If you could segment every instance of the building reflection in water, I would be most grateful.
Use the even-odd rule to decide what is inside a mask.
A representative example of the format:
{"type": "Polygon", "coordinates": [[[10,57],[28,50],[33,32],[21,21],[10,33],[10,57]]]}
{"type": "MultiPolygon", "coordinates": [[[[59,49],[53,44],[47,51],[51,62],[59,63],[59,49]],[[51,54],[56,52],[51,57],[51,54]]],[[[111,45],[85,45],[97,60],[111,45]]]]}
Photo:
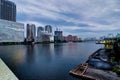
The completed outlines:
{"type": "Polygon", "coordinates": [[[18,65],[19,64],[20,65],[24,63],[25,61],[26,54],[24,48],[24,46],[19,45],[17,46],[9,46],[9,48],[4,48],[7,49],[3,51],[6,51],[5,54],[11,54],[7,56],[4,56],[9,59],[11,60],[8,60],[14,62],[14,65],[18,65]]]}
{"type": "Polygon", "coordinates": [[[54,44],[36,44],[35,47],[35,51],[37,55],[38,56],[40,56],[35,58],[38,60],[44,60],[48,62],[50,62],[52,59],[54,52],[54,44]]]}
{"type": "Polygon", "coordinates": [[[26,45],[26,61],[31,63],[34,62],[35,58],[34,45],[26,45]]]}
{"type": "Polygon", "coordinates": [[[12,57],[13,61],[17,64],[21,64],[24,63],[25,59],[25,52],[24,54],[23,50],[19,50],[13,54],[13,59],[12,57]]]}
{"type": "Polygon", "coordinates": [[[63,52],[63,45],[65,44],[59,43],[55,43],[54,46],[54,54],[57,56],[61,56],[63,52]]]}

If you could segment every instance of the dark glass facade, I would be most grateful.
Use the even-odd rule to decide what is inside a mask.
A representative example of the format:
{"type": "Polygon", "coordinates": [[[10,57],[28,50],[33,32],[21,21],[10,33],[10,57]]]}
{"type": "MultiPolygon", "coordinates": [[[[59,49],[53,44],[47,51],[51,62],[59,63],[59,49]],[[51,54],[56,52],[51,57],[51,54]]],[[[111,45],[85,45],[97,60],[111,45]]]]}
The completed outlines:
{"type": "Polygon", "coordinates": [[[34,24],[27,24],[26,31],[27,29],[26,34],[26,41],[29,42],[33,42],[36,36],[36,28],[34,24]]]}
{"type": "Polygon", "coordinates": [[[12,21],[16,21],[16,4],[8,0],[0,0],[0,19],[2,19],[12,21]]]}
{"type": "Polygon", "coordinates": [[[61,31],[55,31],[54,33],[55,37],[54,35],[54,41],[62,41],[63,39],[63,32],[61,31]]]}

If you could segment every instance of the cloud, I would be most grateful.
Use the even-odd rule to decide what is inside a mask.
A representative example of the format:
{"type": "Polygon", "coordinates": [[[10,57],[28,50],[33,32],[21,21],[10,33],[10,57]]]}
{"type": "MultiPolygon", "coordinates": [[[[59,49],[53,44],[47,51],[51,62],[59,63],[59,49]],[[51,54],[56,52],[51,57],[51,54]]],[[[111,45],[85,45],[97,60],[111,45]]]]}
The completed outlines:
{"type": "Polygon", "coordinates": [[[78,34],[81,34],[87,37],[89,34],[90,33],[97,36],[101,35],[105,35],[103,33],[107,32],[105,33],[107,34],[111,32],[115,34],[119,32],[120,28],[119,26],[120,24],[120,4],[119,6],[120,1],[118,0],[80,0],[11,0],[14,1],[17,5],[17,10],[18,16],[17,20],[21,22],[28,23],[26,22],[34,23],[37,25],[44,26],[47,24],[49,24],[55,26],[60,26],[65,33],[66,34],[75,34],[81,36],[78,34]]]}

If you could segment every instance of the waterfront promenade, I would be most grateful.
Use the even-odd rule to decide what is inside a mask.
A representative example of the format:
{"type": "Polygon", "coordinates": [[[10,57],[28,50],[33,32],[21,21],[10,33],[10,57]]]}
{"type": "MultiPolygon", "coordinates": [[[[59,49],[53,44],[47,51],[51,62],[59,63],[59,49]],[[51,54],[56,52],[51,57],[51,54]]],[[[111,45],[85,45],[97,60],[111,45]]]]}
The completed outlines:
{"type": "Polygon", "coordinates": [[[0,80],[18,80],[18,79],[14,74],[7,66],[0,58],[0,80]]]}

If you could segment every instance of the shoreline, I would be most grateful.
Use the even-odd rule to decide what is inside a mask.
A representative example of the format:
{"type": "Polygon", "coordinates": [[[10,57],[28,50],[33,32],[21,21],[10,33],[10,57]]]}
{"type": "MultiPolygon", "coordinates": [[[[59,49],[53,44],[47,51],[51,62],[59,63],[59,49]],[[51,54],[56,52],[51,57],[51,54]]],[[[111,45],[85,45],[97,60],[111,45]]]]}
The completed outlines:
{"type": "MultiPolygon", "coordinates": [[[[43,42],[0,42],[0,46],[3,45],[30,45],[41,44],[45,44],[56,43],[54,44],[61,43],[69,43],[67,42],[56,42],[58,43],[54,42],[45,41],[43,42]]],[[[79,42],[72,42],[75,43],[81,43],[79,42]]]]}
{"type": "Polygon", "coordinates": [[[95,80],[111,80],[109,79],[114,80],[120,80],[120,77],[116,74],[117,73],[113,71],[113,69],[115,65],[113,66],[114,65],[110,65],[113,63],[109,61],[111,60],[106,57],[103,57],[107,55],[107,56],[111,54],[112,50],[103,48],[103,49],[101,48],[99,49],[89,56],[88,60],[86,60],[86,62],[77,66],[77,67],[71,70],[70,71],[69,73],[73,76],[75,76],[79,78],[83,78],[84,80],[84,78],[90,80],[88,79],[95,80]],[[87,68],[84,67],[85,64],[87,64],[87,68]]]}

